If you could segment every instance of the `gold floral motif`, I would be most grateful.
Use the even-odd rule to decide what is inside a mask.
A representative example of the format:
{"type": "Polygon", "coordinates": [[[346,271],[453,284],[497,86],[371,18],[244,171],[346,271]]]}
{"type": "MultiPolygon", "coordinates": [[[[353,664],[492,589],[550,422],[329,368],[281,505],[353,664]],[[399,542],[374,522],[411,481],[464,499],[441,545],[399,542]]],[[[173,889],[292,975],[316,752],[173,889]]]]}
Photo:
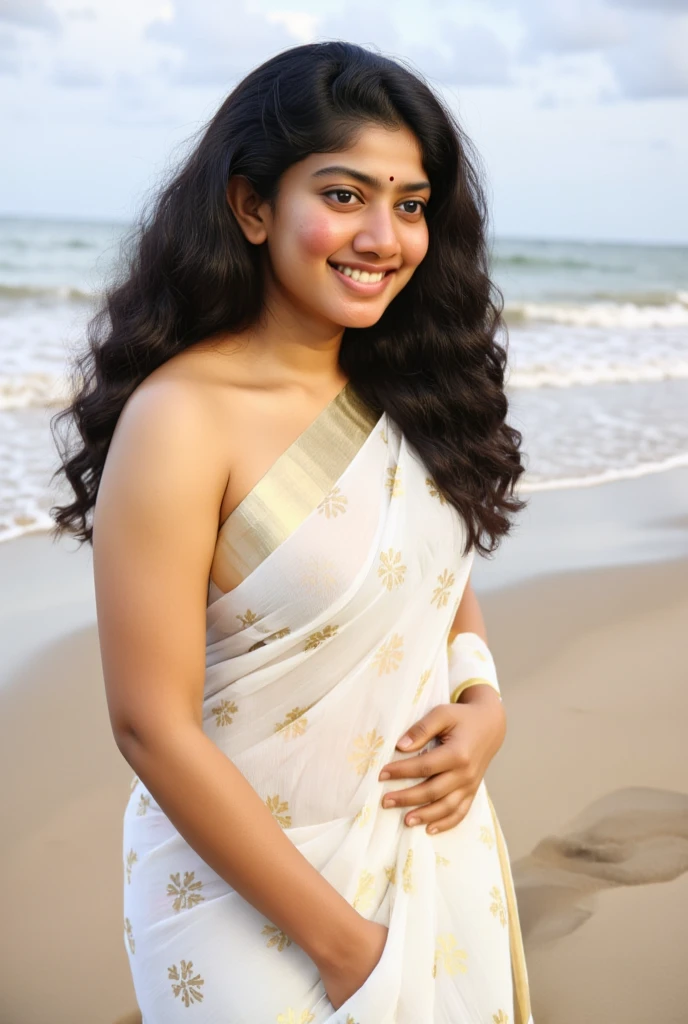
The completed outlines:
{"type": "Polygon", "coordinates": [[[180,873],[169,874],[171,882],[167,884],[167,896],[174,897],[172,907],[177,912],[190,908],[205,900],[200,891],[204,883],[195,880],[195,872],[185,871],[182,883],[180,873]]]}
{"type": "Polygon", "coordinates": [[[140,781],[138,776],[134,775],[131,781],[130,786],[130,794],[134,790],[138,783],[140,781]]]}
{"type": "Polygon", "coordinates": [[[365,804],[357,813],[354,818],[354,823],[356,823],[363,828],[370,818],[371,808],[369,804],[365,804]]]}
{"type": "Polygon", "coordinates": [[[127,883],[130,884],[131,882],[131,876],[133,865],[138,861],[138,857],[136,852],[132,847],[126,857],[126,873],[127,883]]]}
{"type": "Polygon", "coordinates": [[[271,936],[267,943],[267,947],[276,947],[281,952],[293,943],[291,938],[287,936],[285,932],[270,924],[265,924],[262,930],[262,934],[271,936]]]}
{"type": "Polygon", "coordinates": [[[384,444],[387,445],[388,443],[388,436],[387,432],[385,428],[381,428],[380,431],[380,436],[384,444]]]}
{"type": "Polygon", "coordinates": [[[289,806],[287,801],[281,801],[279,795],[268,796],[264,802],[282,828],[287,828],[291,827],[292,821],[291,816],[288,814],[289,806]]]}
{"type": "Polygon", "coordinates": [[[278,1024],[312,1024],[316,1017],[308,1010],[303,1010],[299,1016],[296,1011],[291,1008],[289,1008],[282,1014],[278,1014],[276,1020],[278,1024]]]}
{"type": "Polygon", "coordinates": [[[436,866],[449,866],[451,862],[449,859],[443,856],[438,853],[435,853],[436,866]]]}
{"type": "Polygon", "coordinates": [[[295,738],[301,735],[306,731],[308,724],[308,719],[302,716],[314,705],[312,704],[304,708],[296,707],[288,712],[284,722],[277,723],[274,727],[274,733],[282,732],[284,736],[285,741],[295,738]]]}
{"type": "Polygon", "coordinates": [[[307,639],[305,647],[306,651],[315,649],[327,640],[335,636],[339,628],[339,625],[327,625],[322,630],[312,633],[307,639]]]}
{"type": "Polygon", "coordinates": [[[428,488],[429,492],[432,497],[437,497],[442,505],[446,504],[447,500],[443,494],[439,490],[436,485],[434,481],[431,477],[426,477],[425,482],[428,488]]]}
{"type": "Polygon", "coordinates": [[[384,744],[384,738],[374,729],[365,735],[361,734],[354,739],[354,749],[348,756],[347,760],[355,766],[357,774],[364,775],[377,763],[381,750],[384,744]]]}
{"type": "Polygon", "coordinates": [[[493,886],[489,893],[493,900],[490,909],[492,915],[499,919],[500,924],[504,927],[507,923],[507,917],[502,894],[497,886],[493,886]]]}
{"type": "Polygon", "coordinates": [[[391,638],[381,645],[374,656],[372,664],[377,667],[379,676],[383,674],[387,674],[398,669],[403,657],[403,638],[399,633],[394,633],[391,638]]]}
{"type": "Polygon", "coordinates": [[[477,648],[472,651],[473,655],[481,661],[487,662],[488,660],[483,651],[477,648]]]}
{"type": "Polygon", "coordinates": [[[431,674],[431,670],[426,670],[421,674],[418,686],[412,702],[413,704],[417,703],[421,696],[424,688],[430,678],[431,674]]]}
{"type": "Polygon", "coordinates": [[[373,874],[365,869],[363,869],[360,874],[356,894],[353,901],[353,908],[360,911],[368,910],[373,901],[375,880],[373,874]]]}
{"type": "Polygon", "coordinates": [[[130,951],[133,955],[135,952],[135,941],[133,935],[132,927],[129,919],[126,916],[124,919],[124,928],[125,934],[130,951]]]}
{"type": "Polygon", "coordinates": [[[480,829],[480,840],[491,850],[494,844],[494,837],[491,831],[488,827],[483,825],[480,829]]]}
{"type": "Polygon", "coordinates": [[[408,893],[413,892],[412,876],[413,850],[409,848],[406,858],[402,874],[402,882],[404,891],[408,893]]]}
{"type": "Polygon", "coordinates": [[[388,880],[389,884],[396,885],[396,864],[384,868],[385,874],[388,880]]]}
{"type": "Polygon", "coordinates": [[[345,1024],[358,1024],[358,1022],[356,1022],[351,1014],[347,1014],[347,1016],[345,1024]]]}
{"type": "Polygon", "coordinates": [[[407,567],[401,563],[401,551],[396,552],[390,547],[387,552],[380,553],[380,564],[378,567],[378,574],[384,586],[390,591],[396,586],[400,586],[403,583],[407,567]]]}
{"type": "Polygon", "coordinates": [[[387,470],[387,475],[386,486],[390,493],[391,498],[401,497],[404,493],[400,468],[397,464],[396,466],[387,470]]]}
{"type": "Polygon", "coordinates": [[[136,812],[137,816],[141,816],[145,815],[147,811],[150,806],[151,800],[150,795],[141,793],[138,806],[136,812]]]}
{"type": "Polygon", "coordinates": [[[493,1024],[508,1024],[509,1020],[509,1016],[505,1011],[500,1009],[497,1013],[492,1015],[493,1024]]]}
{"type": "Polygon", "coordinates": [[[256,613],[249,609],[242,615],[238,615],[236,616],[241,622],[245,629],[246,628],[254,624],[258,621],[258,617],[256,613]]]}
{"type": "Polygon", "coordinates": [[[205,983],[200,974],[193,975],[193,961],[181,960],[179,970],[176,965],[168,968],[168,979],[173,982],[172,987],[175,998],[180,997],[183,1004],[187,1008],[194,1002],[201,1002],[204,996],[200,989],[205,983]]]}
{"type": "Polygon", "coordinates": [[[435,589],[431,600],[431,604],[437,603],[438,608],[446,607],[449,599],[449,593],[451,588],[455,582],[454,574],[447,568],[442,574],[437,577],[439,584],[435,589]]]}
{"type": "Polygon", "coordinates": [[[252,652],[261,648],[273,641],[283,638],[291,633],[290,627],[283,627],[253,644],[248,650],[252,652]]]}
{"type": "Polygon", "coordinates": [[[234,700],[222,699],[220,703],[211,708],[211,712],[215,717],[217,727],[223,727],[232,724],[234,715],[238,712],[238,708],[234,700]]]}
{"type": "Polygon", "coordinates": [[[339,487],[335,486],[323,499],[318,506],[318,514],[324,513],[327,518],[335,518],[340,514],[344,514],[347,510],[348,499],[341,491],[339,487]]]}
{"type": "Polygon", "coordinates": [[[467,955],[466,951],[458,947],[457,940],[453,933],[445,933],[437,936],[437,942],[435,954],[435,968],[432,975],[436,977],[436,969],[439,964],[451,977],[457,973],[467,973],[468,968],[465,962],[467,955]]]}
{"type": "Polygon", "coordinates": [[[333,561],[321,555],[310,555],[307,566],[300,577],[301,585],[313,593],[320,594],[326,598],[330,598],[336,589],[337,581],[336,567],[333,561]]]}

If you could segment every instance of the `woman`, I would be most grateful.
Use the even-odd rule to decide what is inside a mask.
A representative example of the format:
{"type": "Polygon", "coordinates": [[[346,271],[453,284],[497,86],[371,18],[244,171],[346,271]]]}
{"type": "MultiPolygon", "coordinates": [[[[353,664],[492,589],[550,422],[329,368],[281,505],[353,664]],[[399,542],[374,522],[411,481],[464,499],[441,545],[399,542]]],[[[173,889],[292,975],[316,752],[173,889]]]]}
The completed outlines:
{"type": "Polygon", "coordinates": [[[228,1024],[445,1024],[530,1020],[526,974],[508,858],[482,776],[505,736],[498,682],[469,576],[475,552],[490,553],[523,503],[509,495],[521,472],[519,433],[505,424],[505,350],[494,338],[502,322],[487,270],[484,199],[467,138],[425,83],[397,63],[342,41],[288,49],[249,74],[227,98],[138,231],[127,270],[94,323],[80,391],[70,409],[84,443],[63,464],[76,501],[55,511],[57,524],[93,544],[99,633],[110,716],[118,747],[136,773],[124,821],[124,939],[144,1024],[192,1020],[228,1024]]]}

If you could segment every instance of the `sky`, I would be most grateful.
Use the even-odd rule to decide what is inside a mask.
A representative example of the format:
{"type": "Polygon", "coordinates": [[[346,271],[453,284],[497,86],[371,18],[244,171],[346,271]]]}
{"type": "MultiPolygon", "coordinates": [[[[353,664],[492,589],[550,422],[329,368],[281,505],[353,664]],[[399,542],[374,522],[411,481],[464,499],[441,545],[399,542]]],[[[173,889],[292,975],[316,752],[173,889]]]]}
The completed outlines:
{"type": "Polygon", "coordinates": [[[479,151],[487,183],[492,229],[497,237],[688,243],[688,0],[405,0],[373,5],[367,0],[59,0],[0,0],[0,214],[126,221],[134,216],[164,174],[183,156],[193,136],[242,77],[272,55],[297,44],[339,37],[399,58],[419,72],[453,110],[479,151]]]}

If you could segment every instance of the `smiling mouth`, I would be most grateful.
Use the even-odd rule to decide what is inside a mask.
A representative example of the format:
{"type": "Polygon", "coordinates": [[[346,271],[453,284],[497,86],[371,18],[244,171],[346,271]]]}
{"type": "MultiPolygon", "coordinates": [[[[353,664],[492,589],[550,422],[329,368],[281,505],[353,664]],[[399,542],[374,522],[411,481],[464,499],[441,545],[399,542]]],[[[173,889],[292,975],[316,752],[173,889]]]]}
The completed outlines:
{"type": "Polygon", "coordinates": [[[352,268],[344,264],[339,264],[328,261],[332,267],[344,276],[354,281],[364,284],[377,284],[394,271],[390,269],[386,271],[372,272],[352,268]]]}

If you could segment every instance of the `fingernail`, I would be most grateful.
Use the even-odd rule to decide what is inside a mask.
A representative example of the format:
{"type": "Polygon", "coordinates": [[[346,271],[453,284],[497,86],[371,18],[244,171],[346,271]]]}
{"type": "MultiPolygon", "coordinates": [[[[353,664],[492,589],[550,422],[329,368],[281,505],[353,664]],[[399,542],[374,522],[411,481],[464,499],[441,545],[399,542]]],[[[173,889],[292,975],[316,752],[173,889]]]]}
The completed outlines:
{"type": "Polygon", "coordinates": [[[432,827],[428,829],[429,834],[434,834],[438,832],[438,828],[436,827],[432,827]]]}
{"type": "Polygon", "coordinates": [[[405,749],[411,745],[413,741],[410,736],[403,736],[398,742],[397,746],[405,749]]]}
{"type": "Polygon", "coordinates": [[[383,807],[386,807],[384,808],[395,806],[395,800],[392,798],[385,798],[383,801],[383,807]]]}
{"type": "Polygon", "coordinates": [[[413,826],[419,823],[419,819],[415,817],[412,817],[407,820],[407,823],[409,826],[413,826]]]}
{"type": "Polygon", "coordinates": [[[389,772],[385,771],[382,771],[379,775],[379,781],[383,781],[388,779],[391,777],[389,772]]]}

